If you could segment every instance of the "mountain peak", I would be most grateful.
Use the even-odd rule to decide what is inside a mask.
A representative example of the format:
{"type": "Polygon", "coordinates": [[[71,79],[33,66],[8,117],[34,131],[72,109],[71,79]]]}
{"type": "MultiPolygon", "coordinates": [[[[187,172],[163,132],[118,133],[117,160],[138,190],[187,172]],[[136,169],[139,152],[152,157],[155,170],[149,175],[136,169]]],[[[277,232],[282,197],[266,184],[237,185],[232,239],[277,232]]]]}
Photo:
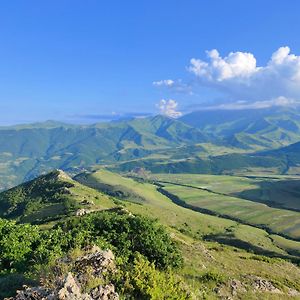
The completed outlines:
{"type": "Polygon", "coordinates": [[[56,176],[57,179],[64,180],[64,181],[67,180],[72,180],[72,179],[67,173],[60,169],[55,169],[55,170],[49,173],[49,175],[52,174],[55,176],[56,176]]]}

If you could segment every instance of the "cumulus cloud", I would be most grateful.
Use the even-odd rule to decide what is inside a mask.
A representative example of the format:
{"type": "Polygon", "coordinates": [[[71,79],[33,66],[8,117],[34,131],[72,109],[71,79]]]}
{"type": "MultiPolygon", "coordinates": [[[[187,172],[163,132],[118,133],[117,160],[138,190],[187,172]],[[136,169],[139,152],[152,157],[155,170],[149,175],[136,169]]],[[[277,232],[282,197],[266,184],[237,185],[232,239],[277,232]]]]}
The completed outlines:
{"type": "Polygon", "coordinates": [[[206,61],[195,58],[191,59],[188,70],[196,76],[201,85],[213,87],[229,95],[234,99],[239,100],[245,100],[253,102],[258,101],[275,101],[274,99],[300,99],[300,57],[291,53],[289,47],[282,47],[273,53],[268,63],[264,66],[257,66],[257,62],[255,57],[252,53],[242,52],[232,52],[222,58],[216,49],[207,52],[208,60],[206,61]]]}
{"type": "Polygon", "coordinates": [[[175,100],[171,99],[167,100],[163,99],[155,106],[160,110],[160,113],[169,117],[176,118],[182,116],[182,114],[181,112],[177,110],[178,103],[175,100]]]}

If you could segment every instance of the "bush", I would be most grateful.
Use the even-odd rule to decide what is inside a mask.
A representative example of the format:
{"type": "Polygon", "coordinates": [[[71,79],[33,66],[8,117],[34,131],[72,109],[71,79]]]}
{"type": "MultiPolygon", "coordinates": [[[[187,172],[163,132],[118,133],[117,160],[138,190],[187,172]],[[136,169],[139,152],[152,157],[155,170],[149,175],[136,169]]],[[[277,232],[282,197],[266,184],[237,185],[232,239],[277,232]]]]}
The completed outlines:
{"type": "Polygon", "coordinates": [[[226,279],[224,275],[219,273],[215,271],[210,271],[201,276],[200,280],[205,283],[209,282],[213,282],[217,284],[225,283],[226,279]]]}
{"type": "Polygon", "coordinates": [[[118,278],[114,281],[120,292],[126,299],[155,300],[167,299],[176,300],[191,299],[191,296],[189,292],[183,284],[181,280],[177,279],[175,275],[170,270],[166,271],[160,271],[156,269],[154,263],[150,263],[147,259],[140,254],[136,253],[133,261],[130,265],[126,265],[125,268],[121,266],[121,270],[117,275],[118,278]]]}
{"type": "Polygon", "coordinates": [[[162,269],[169,267],[179,267],[182,263],[182,258],[181,254],[163,226],[159,225],[156,221],[139,216],[134,216],[127,214],[119,214],[115,212],[97,212],[99,213],[90,214],[81,218],[72,218],[67,221],[58,224],[55,228],[43,231],[36,226],[26,224],[17,224],[14,222],[0,219],[0,273],[15,272],[23,272],[27,270],[34,264],[46,264],[58,257],[62,256],[72,249],[77,248],[83,248],[87,246],[96,244],[103,248],[109,248],[113,249],[117,256],[121,256],[127,260],[132,261],[135,253],[138,252],[145,256],[150,262],[154,262],[156,266],[162,269]]]}
{"type": "Polygon", "coordinates": [[[57,229],[60,228],[65,232],[70,234],[73,239],[77,239],[81,234],[85,239],[81,241],[77,241],[77,243],[93,243],[97,237],[101,237],[114,247],[117,255],[126,257],[132,259],[134,253],[139,252],[149,259],[150,262],[154,262],[156,266],[160,268],[175,267],[181,266],[182,262],[182,257],[176,246],[163,226],[159,225],[156,221],[140,216],[134,216],[127,214],[120,214],[113,212],[102,212],[87,215],[81,218],[73,218],[63,223],[58,224],[57,229]]]}
{"type": "MultiPolygon", "coordinates": [[[[189,294],[185,289],[182,284],[169,269],[173,267],[178,267],[183,263],[181,254],[165,229],[155,221],[141,216],[134,216],[127,213],[107,212],[97,212],[79,218],[75,217],[58,224],[54,228],[47,230],[42,230],[37,226],[26,224],[17,224],[12,221],[0,219],[0,289],[3,295],[7,296],[12,295],[14,291],[28,281],[24,274],[31,275],[32,278],[38,278],[42,271],[51,277],[51,273],[47,272],[53,266],[57,266],[58,258],[63,257],[75,249],[79,251],[87,246],[98,245],[103,249],[110,248],[115,252],[120,271],[115,278],[111,278],[124,293],[131,299],[189,299],[189,294]]],[[[91,281],[90,285],[99,283],[91,281]]]]}
{"type": "Polygon", "coordinates": [[[24,270],[28,264],[31,255],[36,243],[38,243],[40,234],[38,228],[34,226],[28,225],[18,225],[14,222],[0,219],[0,273],[4,273],[8,271],[15,271],[24,270]]]}

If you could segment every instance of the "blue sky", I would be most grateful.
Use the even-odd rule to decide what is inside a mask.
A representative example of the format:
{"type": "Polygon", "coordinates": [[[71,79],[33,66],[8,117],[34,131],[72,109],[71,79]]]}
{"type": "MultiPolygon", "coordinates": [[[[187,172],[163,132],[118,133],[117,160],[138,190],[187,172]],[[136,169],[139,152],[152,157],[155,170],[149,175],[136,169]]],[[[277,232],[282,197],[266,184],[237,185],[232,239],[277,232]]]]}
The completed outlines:
{"type": "Polygon", "coordinates": [[[54,119],[72,122],[94,122],[118,114],[133,115],[162,112],[179,114],[204,107],[229,105],[233,106],[254,105],[258,103],[294,103],[300,93],[297,88],[300,64],[299,14],[300,4],[298,0],[273,1],[265,0],[238,1],[234,0],[205,1],[197,0],[174,1],[169,0],[109,1],[74,0],[1,1],[0,8],[0,105],[1,112],[0,125],[54,119]],[[291,48],[282,48],[270,64],[272,53],[285,46],[291,48]],[[256,66],[252,64],[253,60],[250,54],[256,58],[256,66]],[[215,48],[219,52],[205,53],[215,48]]]}

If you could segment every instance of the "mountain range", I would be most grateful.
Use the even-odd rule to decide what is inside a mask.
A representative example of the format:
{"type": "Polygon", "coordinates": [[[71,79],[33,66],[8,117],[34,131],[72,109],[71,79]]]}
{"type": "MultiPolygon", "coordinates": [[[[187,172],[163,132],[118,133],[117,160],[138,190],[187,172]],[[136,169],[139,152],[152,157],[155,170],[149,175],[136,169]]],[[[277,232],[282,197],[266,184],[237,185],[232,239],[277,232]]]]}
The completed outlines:
{"type": "Polygon", "coordinates": [[[276,108],[249,110],[212,110],[193,112],[178,119],[173,119],[160,115],[152,117],[141,118],[89,125],[75,125],[52,121],[14,126],[0,127],[0,189],[3,190],[56,168],[62,169],[74,175],[84,170],[104,166],[114,170],[129,171],[137,167],[142,167],[154,172],[176,172],[209,173],[216,174],[233,172],[238,169],[269,169],[276,173],[297,173],[299,160],[297,150],[300,139],[300,113],[296,109],[276,108]]]}

